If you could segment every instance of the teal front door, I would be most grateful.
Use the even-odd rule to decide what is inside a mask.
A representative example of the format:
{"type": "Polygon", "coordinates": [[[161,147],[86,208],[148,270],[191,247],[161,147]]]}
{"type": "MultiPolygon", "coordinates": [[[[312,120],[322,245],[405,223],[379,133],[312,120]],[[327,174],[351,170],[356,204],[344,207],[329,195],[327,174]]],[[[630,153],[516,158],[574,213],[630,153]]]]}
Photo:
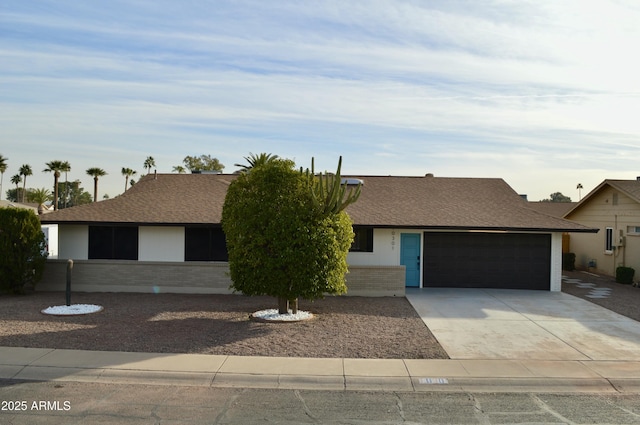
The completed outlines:
{"type": "Polygon", "coordinates": [[[405,285],[408,287],[420,287],[420,234],[416,234],[402,233],[401,238],[400,263],[406,267],[406,272],[405,285]]]}

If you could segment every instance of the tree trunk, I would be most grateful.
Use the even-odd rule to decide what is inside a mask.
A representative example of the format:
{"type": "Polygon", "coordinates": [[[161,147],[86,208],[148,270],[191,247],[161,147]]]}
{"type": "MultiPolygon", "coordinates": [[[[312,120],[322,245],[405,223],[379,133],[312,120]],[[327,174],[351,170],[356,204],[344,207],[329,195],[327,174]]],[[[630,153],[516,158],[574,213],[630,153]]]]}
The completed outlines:
{"type": "Polygon", "coordinates": [[[289,314],[289,308],[292,314],[298,314],[298,298],[291,299],[289,300],[283,297],[278,297],[278,306],[279,314],[289,314]]]}
{"type": "Polygon", "coordinates": [[[278,304],[279,314],[288,314],[289,302],[290,301],[283,297],[278,297],[278,304]]]}

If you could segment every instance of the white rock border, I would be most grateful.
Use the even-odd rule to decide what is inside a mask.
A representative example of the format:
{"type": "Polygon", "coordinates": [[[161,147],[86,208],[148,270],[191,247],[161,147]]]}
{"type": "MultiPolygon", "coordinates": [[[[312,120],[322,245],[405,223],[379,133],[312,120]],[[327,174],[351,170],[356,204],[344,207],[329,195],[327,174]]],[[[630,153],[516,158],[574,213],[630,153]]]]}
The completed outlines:
{"type": "Polygon", "coordinates": [[[255,321],[272,323],[291,323],[309,320],[314,318],[314,316],[311,312],[299,310],[296,314],[292,314],[290,309],[288,314],[279,314],[279,309],[267,309],[255,312],[250,315],[250,318],[255,321]]]}
{"type": "Polygon", "coordinates": [[[95,313],[103,310],[102,306],[90,304],[72,304],[68,306],[64,305],[62,306],[51,306],[45,309],[41,310],[41,313],[49,315],[64,316],[69,316],[89,314],[95,313]]]}

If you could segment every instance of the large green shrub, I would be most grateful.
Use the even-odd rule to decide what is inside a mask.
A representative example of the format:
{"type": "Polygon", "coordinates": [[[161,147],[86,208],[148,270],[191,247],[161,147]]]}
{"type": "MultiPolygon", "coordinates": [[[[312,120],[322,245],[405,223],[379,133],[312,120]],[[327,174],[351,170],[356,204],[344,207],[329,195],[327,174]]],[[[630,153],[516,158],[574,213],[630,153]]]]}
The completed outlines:
{"type": "Polygon", "coordinates": [[[632,267],[626,267],[620,266],[616,268],[616,282],[622,283],[625,284],[629,284],[633,283],[633,278],[635,271],[632,267]]]}
{"type": "Polygon", "coordinates": [[[338,294],[346,292],[345,275],[347,268],[346,256],[353,239],[352,222],[345,212],[326,214],[314,201],[311,188],[314,183],[314,176],[294,169],[294,163],[288,160],[274,159],[243,173],[230,185],[225,200],[222,216],[222,225],[226,236],[232,289],[248,295],[270,295],[278,298],[280,313],[286,313],[286,301],[295,301],[299,297],[310,300],[321,298],[326,294],[338,294]]]}
{"type": "Polygon", "coordinates": [[[41,230],[40,222],[36,215],[30,210],[13,208],[0,208],[0,292],[23,293],[28,289],[33,287],[41,279],[46,259],[45,238],[41,230]]]}

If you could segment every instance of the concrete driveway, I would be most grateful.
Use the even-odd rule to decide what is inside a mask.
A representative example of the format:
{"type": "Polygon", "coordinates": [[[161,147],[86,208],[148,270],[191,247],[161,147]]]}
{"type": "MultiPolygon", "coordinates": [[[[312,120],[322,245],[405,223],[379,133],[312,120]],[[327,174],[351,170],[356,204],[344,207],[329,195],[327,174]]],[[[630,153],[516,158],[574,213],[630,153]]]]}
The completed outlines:
{"type": "Polygon", "coordinates": [[[640,323],[579,298],[560,292],[490,289],[438,288],[406,289],[407,298],[452,359],[566,360],[635,361],[640,360],[640,323]]]}

